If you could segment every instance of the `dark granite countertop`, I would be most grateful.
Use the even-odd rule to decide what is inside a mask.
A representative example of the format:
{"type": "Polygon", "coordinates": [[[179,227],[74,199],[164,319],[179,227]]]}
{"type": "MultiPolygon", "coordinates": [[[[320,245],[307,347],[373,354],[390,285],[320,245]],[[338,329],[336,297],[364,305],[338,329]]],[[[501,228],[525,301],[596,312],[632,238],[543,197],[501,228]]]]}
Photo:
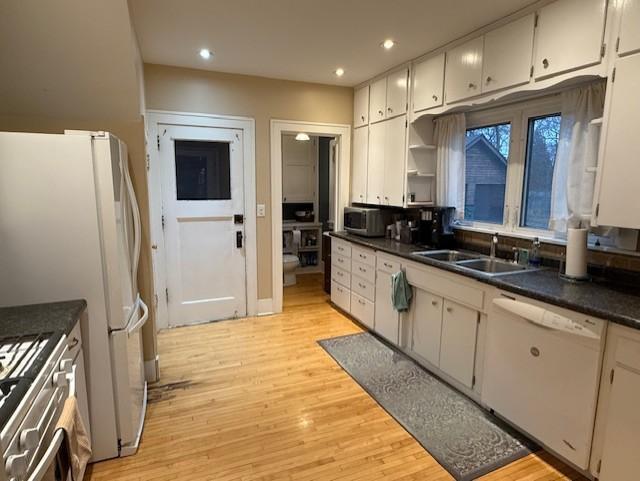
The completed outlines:
{"type": "Polygon", "coordinates": [[[58,333],[68,335],[74,327],[87,305],[85,300],[72,300],[68,301],[6,307],[0,307],[0,336],[34,335],[47,332],[58,333]]]}
{"type": "Polygon", "coordinates": [[[589,315],[604,319],[636,329],[640,329],[640,287],[623,286],[605,278],[595,278],[587,282],[576,282],[562,278],[557,270],[543,269],[492,277],[481,273],[461,268],[452,263],[447,263],[423,257],[414,256],[412,253],[428,249],[417,245],[404,244],[384,238],[367,238],[343,232],[332,232],[331,236],[349,241],[360,245],[392,254],[414,261],[462,275],[501,289],[589,315]]]}

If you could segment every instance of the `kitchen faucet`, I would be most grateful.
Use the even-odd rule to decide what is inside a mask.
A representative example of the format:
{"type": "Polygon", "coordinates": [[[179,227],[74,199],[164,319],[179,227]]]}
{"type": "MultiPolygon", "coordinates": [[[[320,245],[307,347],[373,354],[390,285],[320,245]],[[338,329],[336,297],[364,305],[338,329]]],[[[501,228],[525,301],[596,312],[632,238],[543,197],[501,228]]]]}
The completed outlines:
{"type": "Polygon", "coordinates": [[[490,259],[494,259],[496,255],[496,250],[498,243],[498,233],[496,233],[492,236],[490,246],[490,259]]]}

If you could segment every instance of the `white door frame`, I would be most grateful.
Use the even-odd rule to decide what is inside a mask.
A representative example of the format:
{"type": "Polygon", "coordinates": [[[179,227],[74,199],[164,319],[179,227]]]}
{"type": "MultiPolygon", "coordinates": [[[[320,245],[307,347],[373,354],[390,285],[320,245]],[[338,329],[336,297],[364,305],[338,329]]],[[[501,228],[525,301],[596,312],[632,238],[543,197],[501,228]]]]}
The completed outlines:
{"type": "Polygon", "coordinates": [[[162,172],[158,147],[159,137],[164,134],[159,131],[158,124],[237,129],[243,130],[245,218],[246,294],[247,316],[257,315],[257,262],[256,239],[256,195],[255,172],[255,122],[253,118],[196,113],[147,110],[145,117],[145,133],[147,141],[147,181],[149,205],[151,255],[154,282],[154,298],[157,330],[169,328],[166,294],[166,261],[162,220],[162,172]]]}
{"type": "Polygon", "coordinates": [[[270,131],[271,149],[271,204],[272,226],[272,289],[273,311],[277,313],[282,311],[283,296],[282,257],[282,133],[290,133],[305,132],[311,135],[320,136],[337,137],[339,145],[339,152],[335,177],[335,183],[336,201],[334,205],[334,231],[342,230],[343,221],[342,216],[338,215],[349,202],[350,180],[351,136],[351,126],[347,124],[334,124],[272,119],[270,131]]]}

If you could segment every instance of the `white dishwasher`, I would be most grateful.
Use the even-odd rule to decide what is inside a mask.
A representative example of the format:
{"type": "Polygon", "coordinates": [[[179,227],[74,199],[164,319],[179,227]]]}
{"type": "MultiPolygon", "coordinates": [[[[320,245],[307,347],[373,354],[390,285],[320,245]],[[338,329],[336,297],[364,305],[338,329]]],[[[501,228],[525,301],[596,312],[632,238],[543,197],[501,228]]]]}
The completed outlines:
{"type": "Polygon", "coordinates": [[[529,434],[545,446],[584,470],[588,469],[601,368],[606,326],[605,321],[506,293],[500,293],[493,301],[489,312],[482,400],[499,415],[529,434]]]}

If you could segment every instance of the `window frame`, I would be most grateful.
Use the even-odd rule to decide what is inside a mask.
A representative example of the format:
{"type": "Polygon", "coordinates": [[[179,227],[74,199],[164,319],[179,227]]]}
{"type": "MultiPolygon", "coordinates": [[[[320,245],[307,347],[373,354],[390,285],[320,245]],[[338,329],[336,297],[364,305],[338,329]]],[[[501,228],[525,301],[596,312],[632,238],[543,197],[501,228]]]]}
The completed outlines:
{"type": "Polygon", "coordinates": [[[459,226],[507,234],[517,234],[523,236],[559,239],[563,238],[553,231],[548,229],[538,229],[522,226],[522,211],[526,165],[529,119],[539,117],[561,113],[561,100],[558,93],[544,98],[521,102],[495,108],[475,111],[466,113],[466,130],[489,126],[507,122],[511,124],[511,133],[505,190],[504,213],[503,224],[497,224],[466,220],[462,220],[459,226]]]}

